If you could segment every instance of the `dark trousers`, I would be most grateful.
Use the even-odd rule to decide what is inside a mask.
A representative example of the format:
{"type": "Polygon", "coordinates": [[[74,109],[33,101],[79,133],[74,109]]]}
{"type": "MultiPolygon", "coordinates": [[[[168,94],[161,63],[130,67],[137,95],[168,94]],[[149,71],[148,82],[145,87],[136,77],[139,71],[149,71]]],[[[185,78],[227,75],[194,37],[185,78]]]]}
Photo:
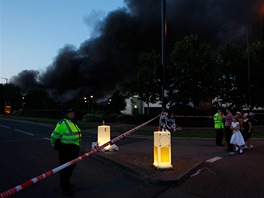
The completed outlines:
{"type": "Polygon", "coordinates": [[[229,126],[225,126],[225,136],[227,143],[227,150],[229,151],[233,151],[233,146],[230,142],[232,134],[232,131],[229,126]]]}
{"type": "Polygon", "coordinates": [[[240,129],[240,130],[245,142],[248,140],[248,132],[243,129],[240,129]]]}
{"type": "Polygon", "coordinates": [[[223,128],[219,128],[221,129],[215,129],[216,133],[216,145],[222,145],[223,137],[223,128]]]}
{"type": "MultiPolygon", "coordinates": [[[[59,161],[60,165],[61,165],[74,159],[78,157],[79,157],[79,146],[78,146],[74,144],[65,144],[61,143],[59,149],[58,148],[59,154],[59,161]]],[[[61,187],[65,190],[69,189],[71,186],[70,179],[72,175],[74,169],[76,165],[76,163],[75,163],[60,171],[60,183],[61,187]]]]}

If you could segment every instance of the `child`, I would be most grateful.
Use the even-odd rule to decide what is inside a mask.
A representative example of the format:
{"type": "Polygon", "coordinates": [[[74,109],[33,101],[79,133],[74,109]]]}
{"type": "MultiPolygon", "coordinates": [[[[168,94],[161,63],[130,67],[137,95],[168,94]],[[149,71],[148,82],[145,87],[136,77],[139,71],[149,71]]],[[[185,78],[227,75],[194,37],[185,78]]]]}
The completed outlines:
{"type": "Polygon", "coordinates": [[[240,131],[240,124],[235,116],[234,118],[233,116],[233,120],[230,127],[232,129],[233,133],[231,137],[230,143],[233,144],[235,152],[237,150],[236,147],[238,146],[240,150],[241,155],[243,152],[243,147],[245,144],[243,137],[240,131]]]}
{"type": "Polygon", "coordinates": [[[166,131],[167,130],[167,126],[168,118],[167,119],[168,113],[167,112],[163,112],[160,117],[159,123],[159,127],[161,131],[166,131]]]}
{"type": "Polygon", "coordinates": [[[171,117],[167,119],[167,128],[174,131],[175,132],[182,129],[181,128],[181,127],[176,124],[175,121],[175,117],[173,113],[169,116],[171,117]]]}

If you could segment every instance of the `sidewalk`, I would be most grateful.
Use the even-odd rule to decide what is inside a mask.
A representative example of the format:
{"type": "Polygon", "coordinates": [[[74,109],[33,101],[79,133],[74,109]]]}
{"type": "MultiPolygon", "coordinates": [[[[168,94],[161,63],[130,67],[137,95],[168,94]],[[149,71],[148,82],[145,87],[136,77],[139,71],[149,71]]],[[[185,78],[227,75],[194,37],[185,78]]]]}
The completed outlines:
{"type": "MultiPolygon", "coordinates": [[[[230,156],[225,150],[225,147],[215,146],[215,139],[203,139],[187,138],[189,139],[181,138],[171,138],[171,158],[173,169],[158,169],[153,166],[154,159],[153,152],[153,137],[147,137],[148,139],[131,143],[124,145],[119,146],[120,151],[114,152],[99,152],[92,156],[98,159],[106,161],[118,166],[133,175],[140,178],[146,182],[161,185],[178,185],[185,180],[195,173],[201,168],[203,163],[207,160],[214,159],[219,159],[230,156]]],[[[116,144],[118,147],[118,142],[116,144]]]]}

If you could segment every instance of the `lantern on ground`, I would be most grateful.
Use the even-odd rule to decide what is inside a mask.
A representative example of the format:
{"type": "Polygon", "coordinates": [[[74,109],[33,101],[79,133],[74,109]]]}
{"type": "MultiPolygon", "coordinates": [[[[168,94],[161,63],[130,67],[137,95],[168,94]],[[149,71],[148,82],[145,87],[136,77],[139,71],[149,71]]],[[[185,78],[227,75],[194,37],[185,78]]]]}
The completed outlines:
{"type": "Polygon", "coordinates": [[[171,135],[169,131],[155,131],[154,134],[154,162],[153,164],[156,168],[161,169],[170,169],[172,168],[171,159],[171,135]]]}
{"type": "MultiPolygon", "coordinates": [[[[106,125],[103,122],[103,125],[98,126],[98,132],[97,137],[99,146],[100,145],[102,145],[110,141],[110,126],[106,125]]],[[[108,146],[107,146],[103,149],[108,150],[109,150],[110,146],[109,144],[108,146]]]]}

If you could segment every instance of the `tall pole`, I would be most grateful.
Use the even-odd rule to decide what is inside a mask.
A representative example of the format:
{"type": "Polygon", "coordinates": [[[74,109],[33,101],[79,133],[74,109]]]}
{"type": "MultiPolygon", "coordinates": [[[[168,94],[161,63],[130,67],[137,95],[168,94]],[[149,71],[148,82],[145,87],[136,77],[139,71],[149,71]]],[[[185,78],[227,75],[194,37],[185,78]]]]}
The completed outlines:
{"type": "MultiPolygon", "coordinates": [[[[264,5],[263,3],[262,10],[262,38],[263,36],[262,40],[264,46],[264,5]]],[[[262,53],[262,62],[263,76],[263,84],[264,82],[264,57],[263,59],[264,55],[264,48],[263,46],[262,53]]]]}
{"type": "MultiPolygon", "coordinates": [[[[264,4],[263,2],[260,8],[260,11],[262,23],[262,43],[264,46],[264,4]]],[[[264,82],[264,58],[263,60],[264,54],[264,47],[262,50],[262,76],[263,74],[262,79],[263,80],[262,85],[264,82]]]]}
{"type": "Polygon", "coordinates": [[[263,2],[260,8],[260,17],[262,18],[260,18],[262,25],[261,23],[262,27],[262,60],[261,58],[262,64],[262,82],[261,82],[263,86],[264,80],[264,46],[263,48],[264,42],[264,4],[263,2]]]}
{"type": "Polygon", "coordinates": [[[248,105],[249,109],[251,109],[251,82],[250,67],[250,63],[249,48],[249,26],[246,27],[247,44],[247,56],[248,72],[248,98],[249,102],[248,100],[249,104],[248,105]]]}
{"type": "Polygon", "coordinates": [[[163,68],[163,72],[162,89],[162,106],[164,110],[166,107],[165,98],[166,80],[166,61],[166,34],[167,30],[166,25],[166,0],[161,0],[161,38],[162,44],[161,42],[162,56],[161,63],[163,68]]]}

